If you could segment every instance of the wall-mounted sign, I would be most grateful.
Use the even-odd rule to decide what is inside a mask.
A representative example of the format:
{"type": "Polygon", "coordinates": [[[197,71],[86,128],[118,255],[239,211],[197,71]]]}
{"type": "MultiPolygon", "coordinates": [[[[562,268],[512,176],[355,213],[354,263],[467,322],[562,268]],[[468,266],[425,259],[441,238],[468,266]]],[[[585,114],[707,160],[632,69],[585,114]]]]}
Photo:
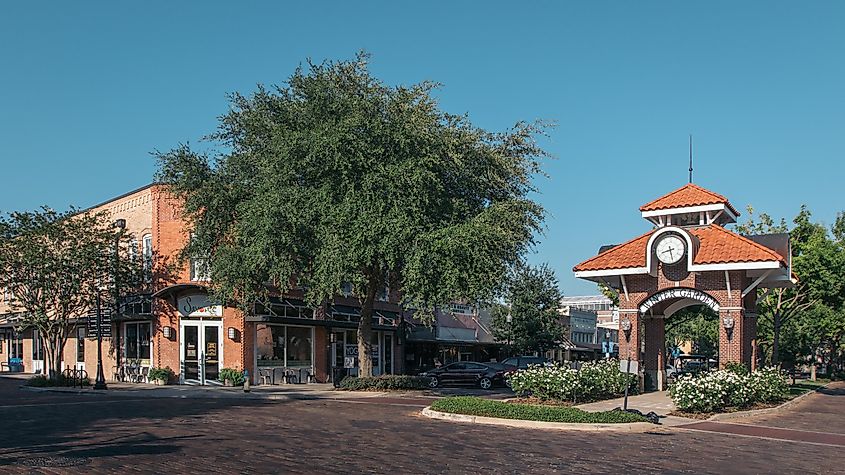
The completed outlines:
{"type": "Polygon", "coordinates": [[[210,301],[207,295],[203,294],[193,294],[178,298],[177,302],[179,312],[182,317],[222,317],[222,306],[214,303],[210,301]]]}
{"type": "MultiPolygon", "coordinates": [[[[358,345],[345,345],[345,356],[349,356],[357,358],[359,354],[358,345]]],[[[374,345],[371,347],[372,351],[372,356],[373,360],[378,360],[380,351],[379,350],[379,345],[374,345]]]]}
{"type": "Polygon", "coordinates": [[[344,368],[349,369],[354,368],[357,366],[356,361],[356,357],[346,356],[348,357],[344,357],[344,368]]]}
{"type": "Polygon", "coordinates": [[[650,297],[640,304],[639,309],[640,313],[645,313],[654,306],[663,301],[674,299],[689,299],[697,301],[709,307],[716,312],[720,311],[718,301],[709,295],[701,291],[687,288],[671,288],[657,293],[650,297]]]}

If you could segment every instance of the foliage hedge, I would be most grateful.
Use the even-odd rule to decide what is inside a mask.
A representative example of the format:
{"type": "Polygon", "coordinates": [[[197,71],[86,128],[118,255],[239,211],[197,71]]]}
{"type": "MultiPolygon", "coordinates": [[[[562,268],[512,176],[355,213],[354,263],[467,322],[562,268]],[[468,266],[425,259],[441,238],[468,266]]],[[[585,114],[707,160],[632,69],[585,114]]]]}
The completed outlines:
{"type": "Polygon", "coordinates": [[[242,386],[245,382],[245,378],[242,371],[236,369],[230,368],[222,368],[219,372],[218,379],[222,381],[230,380],[233,386],[242,386]]]}
{"type": "Polygon", "coordinates": [[[729,408],[746,408],[759,403],[773,403],[785,400],[789,394],[789,388],[784,373],[773,367],[765,368],[752,372],[733,366],[727,369],[702,373],[698,375],[685,375],[670,387],[669,394],[677,408],[682,411],[696,413],[722,412],[729,408]]]}
{"type": "Polygon", "coordinates": [[[165,367],[154,367],[149,370],[148,377],[150,381],[158,380],[166,383],[176,378],[173,370],[168,366],[165,367]]]}
{"type": "Polygon", "coordinates": [[[512,373],[508,377],[508,381],[512,389],[518,394],[528,394],[544,400],[559,400],[577,402],[593,401],[618,397],[624,395],[625,385],[629,384],[629,393],[635,393],[638,388],[636,375],[620,372],[618,360],[610,359],[594,362],[585,362],[579,371],[561,366],[535,366],[512,373]]]}
{"type": "Polygon", "coordinates": [[[509,419],[569,423],[619,423],[650,422],[646,418],[640,415],[622,411],[588,412],[573,407],[532,405],[498,401],[469,396],[455,396],[437,400],[431,405],[431,409],[440,412],[509,419]]]}
{"type": "Polygon", "coordinates": [[[368,390],[407,390],[428,389],[430,378],[417,376],[393,375],[384,375],[372,377],[347,377],[342,380],[338,389],[347,390],[365,391],[368,390]]]}

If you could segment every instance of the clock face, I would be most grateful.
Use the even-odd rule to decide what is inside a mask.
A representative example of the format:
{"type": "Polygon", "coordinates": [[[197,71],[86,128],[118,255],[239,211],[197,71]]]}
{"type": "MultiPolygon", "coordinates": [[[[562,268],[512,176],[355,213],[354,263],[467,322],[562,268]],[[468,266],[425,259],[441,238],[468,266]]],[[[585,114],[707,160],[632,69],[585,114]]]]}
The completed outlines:
{"type": "Polygon", "coordinates": [[[655,250],[658,259],[665,264],[673,264],[679,262],[685,254],[685,244],[683,239],[675,235],[669,235],[660,239],[657,244],[655,250]]]}

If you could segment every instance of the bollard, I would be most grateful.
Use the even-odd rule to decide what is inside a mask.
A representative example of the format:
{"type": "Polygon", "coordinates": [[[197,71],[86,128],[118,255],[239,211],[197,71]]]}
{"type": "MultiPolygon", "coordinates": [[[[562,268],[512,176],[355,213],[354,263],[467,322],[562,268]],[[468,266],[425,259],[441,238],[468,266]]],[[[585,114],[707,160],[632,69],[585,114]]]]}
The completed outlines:
{"type": "Polygon", "coordinates": [[[246,393],[250,393],[250,381],[249,374],[248,370],[244,369],[243,373],[244,379],[243,391],[246,393]]]}

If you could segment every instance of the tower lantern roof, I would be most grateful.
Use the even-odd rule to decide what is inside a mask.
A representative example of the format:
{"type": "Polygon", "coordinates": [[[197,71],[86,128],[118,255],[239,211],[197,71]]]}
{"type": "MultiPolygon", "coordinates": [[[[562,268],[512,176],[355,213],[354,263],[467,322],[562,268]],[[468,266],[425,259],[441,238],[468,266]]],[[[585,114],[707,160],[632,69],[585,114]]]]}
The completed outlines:
{"type": "Polygon", "coordinates": [[[735,222],[740,213],[733,207],[726,197],[691,183],[669,193],[641,206],[640,210],[644,218],[659,226],[672,225],[706,225],[714,223],[722,225],[735,222]]]}

